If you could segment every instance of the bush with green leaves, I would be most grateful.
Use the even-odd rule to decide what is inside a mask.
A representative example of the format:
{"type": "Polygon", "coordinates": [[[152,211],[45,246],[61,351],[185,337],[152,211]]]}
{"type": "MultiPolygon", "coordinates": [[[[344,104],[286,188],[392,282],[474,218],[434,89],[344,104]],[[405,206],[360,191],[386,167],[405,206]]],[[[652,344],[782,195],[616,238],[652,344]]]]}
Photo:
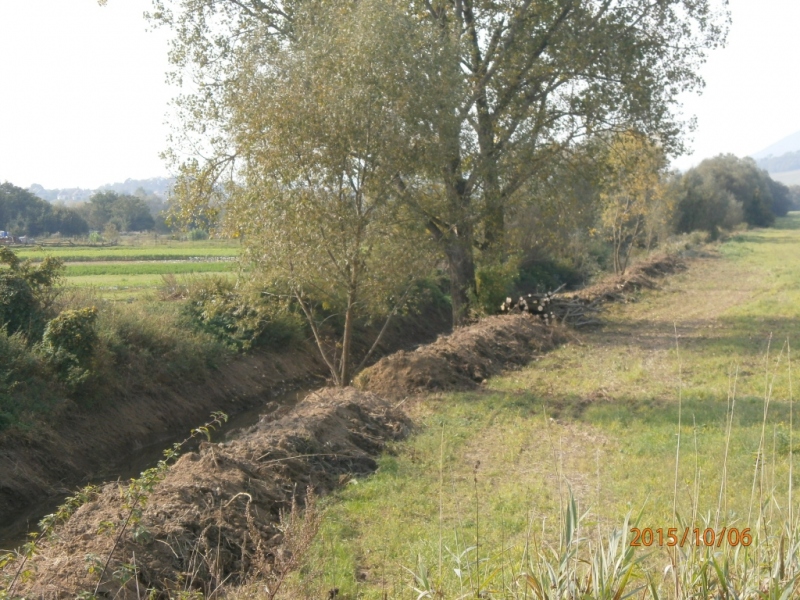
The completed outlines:
{"type": "Polygon", "coordinates": [[[783,189],[769,183],[770,179],[767,173],[760,170],[752,158],[739,158],[730,154],[722,154],[705,160],[685,173],[682,178],[680,196],[677,208],[677,232],[690,232],[696,230],[704,230],[716,235],[720,229],[734,229],[740,222],[755,227],[766,227],[774,224],[773,201],[773,189],[781,196],[774,207],[781,212],[788,201],[783,198],[783,189]]]}
{"type": "Polygon", "coordinates": [[[193,228],[188,231],[187,236],[188,240],[193,241],[200,241],[205,240],[209,238],[209,234],[206,230],[198,228],[193,228]]]}
{"type": "Polygon", "coordinates": [[[41,320],[41,316],[29,284],[22,278],[9,270],[0,271],[0,324],[4,325],[10,333],[34,330],[41,320]]]}
{"type": "Polygon", "coordinates": [[[240,289],[234,281],[224,277],[212,276],[200,279],[188,287],[188,299],[183,312],[198,329],[212,335],[230,348],[242,351],[258,346],[278,347],[290,341],[303,330],[302,320],[295,314],[291,312],[286,304],[254,291],[240,289]]]}
{"type": "Polygon", "coordinates": [[[71,385],[76,385],[86,380],[91,373],[91,364],[98,342],[98,337],[95,325],[97,320],[98,312],[96,307],[89,307],[80,309],[64,310],[47,324],[42,341],[42,350],[44,355],[59,375],[62,380],[71,385]]]}
{"type": "Polygon", "coordinates": [[[20,417],[27,412],[44,412],[55,402],[55,397],[48,385],[46,370],[41,358],[31,351],[23,334],[19,333],[11,335],[0,329],[0,431],[9,426],[20,422],[20,417]]]}
{"type": "Polygon", "coordinates": [[[477,305],[484,314],[495,314],[500,306],[514,291],[519,274],[516,261],[510,260],[502,264],[498,263],[481,265],[476,271],[477,297],[477,305]]]}
{"type": "Polygon", "coordinates": [[[55,285],[58,281],[63,270],[63,262],[58,259],[47,257],[35,267],[30,261],[21,261],[13,251],[5,247],[0,247],[0,327],[4,327],[9,334],[20,332],[25,334],[29,341],[39,339],[57,292],[55,285]]]}

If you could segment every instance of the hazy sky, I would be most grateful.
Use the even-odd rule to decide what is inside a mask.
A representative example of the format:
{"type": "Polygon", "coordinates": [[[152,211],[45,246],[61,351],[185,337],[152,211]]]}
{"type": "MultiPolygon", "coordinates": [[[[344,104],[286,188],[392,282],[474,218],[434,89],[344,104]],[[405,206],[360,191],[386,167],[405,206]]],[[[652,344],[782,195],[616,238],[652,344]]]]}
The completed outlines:
{"type": "MultiPolygon", "coordinates": [[[[165,84],[166,58],[166,33],[148,32],[141,13],[149,7],[149,0],[109,0],[109,5],[101,9],[94,0],[0,0],[0,179],[25,187],[37,182],[47,187],[93,187],[130,178],[144,178],[167,174],[158,153],[166,147],[168,101],[175,91],[165,84]]],[[[714,52],[702,70],[707,83],[703,95],[685,97],[685,112],[698,116],[698,129],[692,136],[694,153],[675,162],[684,169],[707,157],[726,151],[741,155],[753,153],[800,129],[800,86],[797,82],[797,70],[800,65],[800,0],[731,0],[733,23],[727,48],[714,52]]]]}

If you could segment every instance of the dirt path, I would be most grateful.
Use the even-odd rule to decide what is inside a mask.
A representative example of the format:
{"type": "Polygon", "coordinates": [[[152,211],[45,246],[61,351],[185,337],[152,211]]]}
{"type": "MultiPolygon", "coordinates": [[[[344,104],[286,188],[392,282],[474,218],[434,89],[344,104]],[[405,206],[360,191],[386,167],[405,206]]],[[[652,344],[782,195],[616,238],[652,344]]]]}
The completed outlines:
{"type": "MultiPolygon", "coordinates": [[[[606,306],[603,327],[582,332],[517,370],[501,374],[467,392],[434,394],[408,407],[420,433],[402,445],[387,471],[361,486],[340,492],[324,531],[328,550],[317,555],[314,575],[345,582],[340,592],[364,598],[399,597],[414,583],[408,572],[445,573],[447,597],[456,597],[462,583],[454,574],[467,560],[456,553],[476,544],[479,512],[482,553],[491,563],[504,547],[515,557],[532,525],[537,531],[537,542],[558,545],[562,515],[571,493],[585,519],[587,537],[619,527],[626,514],[644,510],[644,526],[661,527],[672,513],[674,500],[681,515],[717,518],[720,525],[746,527],[764,409],[765,378],[774,390],[765,429],[770,436],[763,484],[775,493],[774,510],[785,506],[789,414],[785,340],[800,334],[800,235],[792,218],[779,229],[751,232],[689,261],[686,270],[659,281],[658,288],[637,293],[635,302],[606,306]],[[729,388],[735,380],[737,401],[728,451],[725,425],[730,407],[729,388]],[[675,497],[678,397],[682,397],[682,444],[675,497]],[[727,469],[723,486],[722,457],[727,453],[727,469]],[[440,568],[438,547],[448,548],[440,568]]],[[[387,388],[397,388],[397,382],[386,376],[387,388]]]]}

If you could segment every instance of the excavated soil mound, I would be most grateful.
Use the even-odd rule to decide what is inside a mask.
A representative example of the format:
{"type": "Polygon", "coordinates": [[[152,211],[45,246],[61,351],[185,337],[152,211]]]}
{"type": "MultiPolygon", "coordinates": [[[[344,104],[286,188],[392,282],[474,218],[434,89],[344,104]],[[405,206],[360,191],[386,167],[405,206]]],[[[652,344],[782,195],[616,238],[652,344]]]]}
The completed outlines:
{"type": "MultiPolygon", "coordinates": [[[[129,527],[113,554],[100,590],[107,597],[136,597],[135,579],[123,586],[120,582],[126,564],[138,567],[138,589],[174,590],[197,589],[209,594],[220,582],[239,582],[265,548],[278,551],[282,539],[278,524],[280,510],[289,507],[294,496],[302,499],[308,485],[318,494],[325,493],[355,475],[365,475],[376,469],[375,459],[387,440],[399,439],[409,431],[408,419],[373,394],[349,388],[343,390],[325,389],[310,394],[285,416],[266,418],[242,434],[239,439],[223,444],[204,443],[198,451],[181,456],[150,494],[138,524],[129,527]]],[[[32,581],[16,588],[15,594],[41,598],[74,598],[79,591],[93,591],[99,578],[86,567],[104,563],[114,544],[116,533],[97,533],[111,523],[121,525],[129,514],[122,495],[125,484],[107,484],[95,499],[82,506],[43,546],[42,552],[27,565],[37,573],[32,581]]],[[[17,567],[13,564],[0,573],[0,581],[17,567]]]]}
{"type": "MultiPolygon", "coordinates": [[[[359,375],[354,383],[361,389],[371,391],[383,397],[399,398],[422,392],[473,389],[485,379],[497,374],[510,366],[527,364],[535,354],[543,352],[564,341],[567,335],[565,328],[548,326],[529,314],[513,314],[487,318],[472,326],[457,330],[411,352],[398,352],[382,359],[359,375]]],[[[624,276],[611,278],[577,292],[561,295],[579,298],[590,303],[627,300],[625,293],[655,287],[655,279],[685,269],[685,262],[677,256],[664,254],[654,256],[631,267],[624,276]]]]}
{"type": "Polygon", "coordinates": [[[621,276],[612,277],[585,288],[576,293],[564,294],[568,295],[574,295],[584,300],[591,301],[598,300],[608,302],[627,300],[625,293],[637,291],[643,289],[651,289],[656,287],[656,279],[686,269],[686,262],[678,256],[670,254],[658,254],[633,265],[621,276]]]}
{"type": "Polygon", "coordinates": [[[552,348],[565,339],[566,331],[559,327],[547,327],[530,315],[519,314],[489,317],[473,325],[457,330],[451,334],[439,337],[436,341],[410,352],[401,351],[382,359],[359,375],[356,380],[356,386],[387,398],[400,398],[416,393],[443,390],[461,390],[474,388],[487,378],[497,374],[511,366],[527,364],[534,355],[552,348]]]}
{"type": "MultiPolygon", "coordinates": [[[[0,538],[6,526],[13,526],[19,515],[49,499],[65,496],[78,485],[83,485],[139,448],[155,444],[166,445],[171,432],[182,434],[198,423],[204,422],[212,410],[221,410],[233,415],[253,405],[262,404],[271,394],[305,385],[324,367],[313,348],[303,345],[281,354],[274,352],[257,352],[227,363],[201,383],[177,380],[140,382],[125,390],[119,390],[103,404],[89,408],[78,406],[74,401],[66,401],[43,421],[26,430],[12,428],[0,432],[0,538]]],[[[32,515],[37,521],[42,512],[32,515]]]]}

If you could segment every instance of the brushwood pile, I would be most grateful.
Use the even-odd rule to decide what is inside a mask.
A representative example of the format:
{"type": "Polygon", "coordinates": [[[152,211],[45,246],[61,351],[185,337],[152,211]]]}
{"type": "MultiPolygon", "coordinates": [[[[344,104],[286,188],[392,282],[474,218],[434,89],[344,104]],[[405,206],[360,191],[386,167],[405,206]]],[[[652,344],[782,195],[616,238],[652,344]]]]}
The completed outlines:
{"type": "Polygon", "coordinates": [[[527,313],[540,320],[546,325],[551,325],[557,323],[563,323],[577,328],[601,324],[595,315],[600,312],[601,298],[590,299],[577,296],[558,295],[560,289],[543,294],[535,294],[531,293],[521,296],[516,301],[509,296],[500,307],[500,313],[506,314],[527,313]]]}

